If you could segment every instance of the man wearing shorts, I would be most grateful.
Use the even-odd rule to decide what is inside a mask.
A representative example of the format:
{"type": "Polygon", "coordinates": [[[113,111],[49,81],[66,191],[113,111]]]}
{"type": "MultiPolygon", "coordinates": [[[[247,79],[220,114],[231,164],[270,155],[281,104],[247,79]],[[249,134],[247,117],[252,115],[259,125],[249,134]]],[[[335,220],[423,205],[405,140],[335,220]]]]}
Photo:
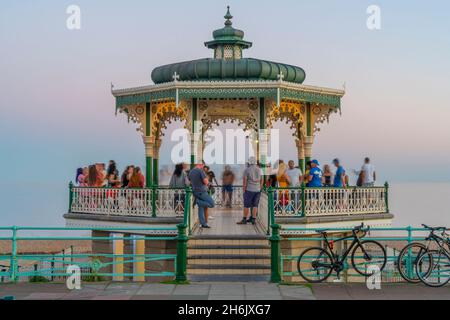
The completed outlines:
{"type": "Polygon", "coordinates": [[[257,165],[256,159],[252,156],[248,161],[248,166],[244,172],[243,177],[244,204],[244,208],[243,219],[237,223],[240,224],[245,224],[250,223],[255,224],[256,220],[258,207],[261,194],[261,190],[263,186],[263,179],[261,169],[257,165]]]}

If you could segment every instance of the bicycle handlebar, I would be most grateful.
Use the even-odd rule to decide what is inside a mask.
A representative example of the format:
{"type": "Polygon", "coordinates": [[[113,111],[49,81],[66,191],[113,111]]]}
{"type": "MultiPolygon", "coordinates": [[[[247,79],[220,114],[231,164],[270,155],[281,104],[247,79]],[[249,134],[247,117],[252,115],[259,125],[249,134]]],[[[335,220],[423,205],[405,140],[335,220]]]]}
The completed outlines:
{"type": "Polygon", "coordinates": [[[425,224],[422,224],[422,226],[426,229],[430,230],[431,231],[445,231],[448,229],[445,227],[431,227],[425,224]]]}

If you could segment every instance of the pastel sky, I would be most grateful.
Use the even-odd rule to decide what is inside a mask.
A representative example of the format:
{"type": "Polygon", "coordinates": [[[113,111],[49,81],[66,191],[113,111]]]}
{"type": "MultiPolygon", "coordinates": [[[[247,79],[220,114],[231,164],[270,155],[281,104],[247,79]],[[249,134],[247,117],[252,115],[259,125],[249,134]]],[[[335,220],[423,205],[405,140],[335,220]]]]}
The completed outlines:
{"type": "MultiPolygon", "coordinates": [[[[129,163],[144,164],[144,150],[141,138],[123,115],[114,116],[114,100],[110,92],[111,81],[117,88],[151,84],[150,71],[158,65],[203,57],[212,57],[212,52],[203,46],[203,42],[211,39],[213,30],[222,27],[226,4],[231,6],[234,26],[246,32],[245,39],[253,42],[253,48],[245,52],[245,56],[289,63],[303,67],[307,75],[305,84],[339,88],[346,84],[346,94],[342,101],[342,115],[333,115],[329,124],[323,125],[314,145],[314,154],[323,164],[338,156],[347,168],[358,168],[364,156],[371,156],[383,181],[450,181],[450,36],[450,3],[446,1],[301,1],[223,0],[209,1],[133,1],[81,0],[61,1],[1,0],[0,5],[0,161],[3,183],[18,183],[67,182],[73,178],[75,168],[90,163],[115,159],[121,167],[129,163]],[[66,9],[71,3],[81,7],[82,27],[78,32],[66,29],[66,9]],[[367,7],[374,3],[381,7],[382,30],[372,32],[366,28],[367,7]]],[[[293,140],[282,144],[281,155],[286,159],[296,157],[293,140]]]]}

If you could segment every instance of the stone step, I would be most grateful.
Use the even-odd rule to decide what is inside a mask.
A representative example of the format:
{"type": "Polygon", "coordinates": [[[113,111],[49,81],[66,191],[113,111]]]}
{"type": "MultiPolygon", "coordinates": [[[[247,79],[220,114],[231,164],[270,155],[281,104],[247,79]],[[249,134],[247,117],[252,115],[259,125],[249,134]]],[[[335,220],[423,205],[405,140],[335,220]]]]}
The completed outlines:
{"type": "Polygon", "coordinates": [[[247,255],[245,256],[237,254],[198,254],[196,255],[188,255],[188,259],[221,259],[223,260],[228,259],[232,260],[233,259],[270,259],[270,255],[247,255]]]}
{"type": "Polygon", "coordinates": [[[224,274],[211,273],[207,274],[195,274],[193,275],[189,274],[188,277],[189,280],[195,282],[254,282],[262,282],[266,283],[270,281],[270,273],[266,274],[224,274]]]}
{"type": "Polygon", "coordinates": [[[240,249],[270,249],[270,246],[265,244],[251,244],[247,245],[235,244],[229,245],[231,244],[201,244],[195,245],[197,244],[190,244],[192,245],[188,245],[188,249],[201,249],[210,250],[223,249],[227,250],[240,249]]]}
{"type": "Polygon", "coordinates": [[[241,264],[243,263],[235,264],[199,264],[188,264],[187,271],[189,275],[268,275],[271,271],[270,267],[270,263],[264,264],[241,264]]]}
{"type": "Polygon", "coordinates": [[[240,258],[245,258],[245,256],[254,255],[270,255],[270,248],[240,248],[242,247],[236,248],[213,248],[207,247],[209,248],[188,248],[188,255],[200,255],[217,254],[224,255],[229,254],[238,255],[242,257],[240,258]]]}
{"type": "Polygon", "coordinates": [[[254,270],[259,269],[265,269],[270,270],[270,265],[260,264],[255,265],[237,264],[232,264],[224,266],[225,265],[219,264],[200,265],[198,264],[188,264],[187,268],[188,270],[195,269],[250,269],[254,270]]]}
{"type": "Polygon", "coordinates": [[[270,265],[270,259],[216,259],[199,259],[197,260],[188,262],[188,267],[191,265],[202,265],[204,266],[217,264],[225,266],[236,264],[245,265],[252,265],[265,264],[270,265]]]}

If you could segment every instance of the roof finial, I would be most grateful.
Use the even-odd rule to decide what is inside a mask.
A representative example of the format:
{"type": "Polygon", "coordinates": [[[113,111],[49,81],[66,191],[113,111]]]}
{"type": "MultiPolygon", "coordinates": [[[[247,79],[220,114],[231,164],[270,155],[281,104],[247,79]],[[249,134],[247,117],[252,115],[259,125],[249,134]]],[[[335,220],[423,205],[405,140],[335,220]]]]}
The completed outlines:
{"type": "Polygon", "coordinates": [[[226,19],[225,24],[227,26],[231,26],[232,24],[231,20],[233,17],[230,12],[230,6],[227,6],[227,12],[225,16],[223,17],[226,19]]]}

